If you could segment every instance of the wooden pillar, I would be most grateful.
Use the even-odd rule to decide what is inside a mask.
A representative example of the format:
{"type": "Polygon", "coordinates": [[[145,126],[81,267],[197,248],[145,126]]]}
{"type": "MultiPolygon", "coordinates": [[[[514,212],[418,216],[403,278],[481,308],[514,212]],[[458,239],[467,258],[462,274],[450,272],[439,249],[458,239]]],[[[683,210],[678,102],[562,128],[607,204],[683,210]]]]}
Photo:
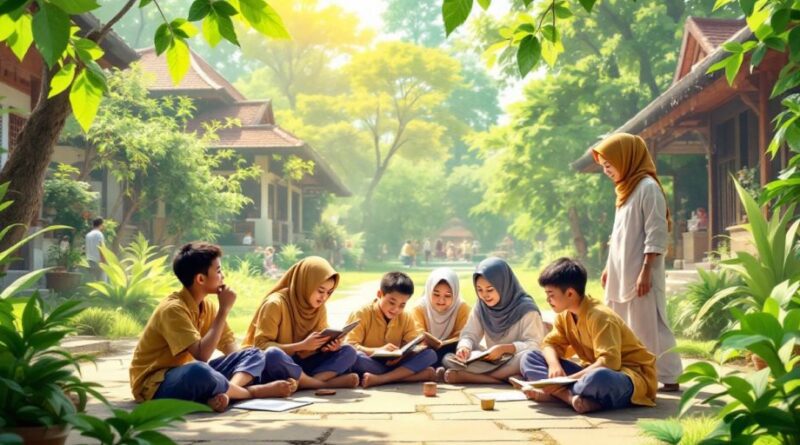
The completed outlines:
{"type": "Polygon", "coordinates": [[[708,187],[707,211],[708,217],[708,227],[707,231],[708,235],[708,247],[714,251],[715,247],[713,244],[715,233],[715,206],[716,202],[715,198],[714,175],[715,171],[714,166],[714,148],[713,150],[714,138],[713,127],[711,123],[711,119],[708,119],[707,126],[707,134],[706,143],[708,187]]]}
{"type": "Polygon", "coordinates": [[[770,123],[768,107],[769,91],[769,83],[770,72],[762,72],[759,76],[759,83],[758,120],[759,134],[758,133],[759,146],[760,183],[763,188],[769,182],[770,168],[770,161],[767,153],[767,149],[769,145],[770,127],[770,123]]]}

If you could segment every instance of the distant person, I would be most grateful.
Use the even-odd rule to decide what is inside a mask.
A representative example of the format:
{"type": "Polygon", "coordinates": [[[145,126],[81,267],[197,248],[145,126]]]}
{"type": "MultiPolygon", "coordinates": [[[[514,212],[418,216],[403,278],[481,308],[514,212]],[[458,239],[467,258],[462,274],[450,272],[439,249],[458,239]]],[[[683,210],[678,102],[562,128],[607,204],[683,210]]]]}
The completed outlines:
{"type": "Polygon", "coordinates": [[[242,244],[246,246],[250,246],[253,245],[254,241],[253,237],[251,232],[247,232],[243,238],[242,240],[242,244]]]}
{"type": "Polygon", "coordinates": [[[267,246],[263,251],[263,259],[262,263],[263,271],[264,275],[273,278],[277,275],[278,271],[276,266],[274,262],[274,248],[271,246],[267,246]]]}
{"type": "Polygon", "coordinates": [[[478,241],[477,240],[473,240],[471,244],[471,261],[475,261],[476,257],[479,253],[479,250],[480,246],[478,241]]]}
{"type": "Polygon", "coordinates": [[[603,171],[615,184],[616,208],[613,233],[610,238],[606,267],[601,276],[601,283],[605,291],[605,301],[627,324],[644,344],[657,358],[656,364],[659,381],[665,385],[659,390],[670,392],[679,390],[678,378],[682,372],[682,364],[679,354],[670,351],[677,343],[667,321],[665,256],[671,227],[670,215],[664,191],[656,172],[656,168],[644,141],[641,137],[620,132],[607,138],[593,150],[594,160],[602,167],[603,171]]]}
{"type": "Polygon", "coordinates": [[[529,352],[522,360],[520,372],[526,380],[532,381],[556,377],[570,377],[578,380],[574,384],[563,386],[553,385],[526,391],[528,398],[540,402],[564,402],[579,413],[627,407],[631,405],[655,406],[657,383],[655,364],[655,356],[647,350],[632,331],[615,312],[585,294],[587,273],[583,266],[568,258],[561,258],[545,268],[538,280],[547,295],[547,301],[557,314],[554,327],[543,341],[542,350],[529,352]],[[578,363],[569,359],[574,353],[578,356],[578,363]]]}
{"type": "Polygon", "coordinates": [[[105,245],[103,231],[105,221],[101,218],[97,218],[92,221],[92,230],[88,232],[85,238],[85,251],[89,266],[89,273],[93,281],[106,281],[106,276],[100,265],[105,259],[99,248],[105,245]]]}
{"type": "Polygon", "coordinates": [[[442,239],[437,239],[435,243],[435,247],[434,256],[439,259],[441,259],[445,258],[445,256],[444,243],[442,239]]]}
{"type": "Polygon", "coordinates": [[[466,261],[470,261],[471,244],[470,244],[469,240],[465,238],[465,239],[462,240],[461,246],[461,250],[462,258],[466,261]]]}
{"type": "Polygon", "coordinates": [[[427,265],[430,261],[432,252],[432,247],[430,239],[426,238],[423,243],[424,260],[427,265]]]}
{"type": "Polygon", "coordinates": [[[400,256],[401,263],[408,268],[410,268],[413,262],[413,258],[415,254],[415,252],[411,242],[411,240],[406,240],[401,249],[400,256]]]}

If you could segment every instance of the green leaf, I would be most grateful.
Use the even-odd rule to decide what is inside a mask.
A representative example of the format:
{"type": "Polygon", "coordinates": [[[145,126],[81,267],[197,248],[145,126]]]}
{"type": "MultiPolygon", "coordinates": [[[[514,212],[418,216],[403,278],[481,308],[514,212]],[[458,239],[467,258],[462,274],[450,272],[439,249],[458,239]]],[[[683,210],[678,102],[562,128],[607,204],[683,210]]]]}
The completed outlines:
{"type": "Polygon", "coordinates": [[[38,269],[30,272],[16,279],[15,281],[0,292],[0,299],[6,299],[14,296],[21,291],[29,288],[38,282],[44,274],[53,268],[46,268],[44,269],[38,269]]]}
{"type": "Polygon", "coordinates": [[[220,21],[216,13],[213,12],[205,16],[202,25],[202,32],[205,39],[213,49],[222,39],[222,35],[220,29],[220,21]]]}
{"type": "Polygon", "coordinates": [[[277,12],[263,0],[240,0],[240,12],[248,23],[256,30],[266,36],[276,39],[290,39],[290,36],[284,25],[282,20],[277,12]]]}
{"type": "Polygon", "coordinates": [[[10,37],[15,31],[16,26],[14,20],[8,15],[0,15],[0,41],[4,41],[10,37]]]}
{"type": "Polygon", "coordinates": [[[0,5],[0,15],[4,15],[16,10],[22,7],[27,4],[30,0],[4,0],[0,5]]]}
{"type": "Polygon", "coordinates": [[[587,12],[591,13],[592,11],[593,5],[595,4],[597,0],[579,0],[580,3],[587,12]]]}
{"type": "Polygon", "coordinates": [[[210,0],[195,0],[192,4],[189,11],[187,18],[190,21],[196,21],[200,20],[204,18],[210,13],[212,9],[210,0]]]}
{"type": "Polygon", "coordinates": [[[54,66],[66,49],[68,42],[71,22],[68,15],[61,9],[49,3],[39,2],[40,7],[33,17],[32,25],[35,44],[43,58],[49,67],[54,66]]]}
{"type": "Polygon", "coordinates": [[[154,37],[154,45],[157,55],[161,55],[172,43],[173,39],[173,34],[171,29],[168,24],[164,23],[159,26],[156,31],[154,37]]]}
{"type": "Polygon", "coordinates": [[[733,41],[731,42],[727,42],[723,44],[723,48],[727,51],[733,53],[739,53],[743,51],[744,49],[741,43],[733,41]]]}
{"type": "Polygon", "coordinates": [[[172,399],[158,399],[148,401],[137,406],[130,414],[130,423],[136,426],[142,425],[150,422],[154,420],[172,420],[194,412],[209,412],[212,410],[206,405],[202,405],[197,403],[172,399]]]}
{"type": "Polygon", "coordinates": [[[642,421],[638,422],[638,426],[644,433],[646,435],[668,444],[676,445],[680,443],[684,434],[682,425],[678,420],[670,419],[668,420],[658,420],[642,421]]]}
{"type": "Polygon", "coordinates": [[[741,65],[744,57],[743,53],[738,53],[729,58],[725,68],[726,77],[729,85],[732,85],[735,79],[741,65]]]}
{"type": "Polygon", "coordinates": [[[551,42],[556,42],[558,34],[556,29],[553,25],[549,24],[543,26],[541,30],[543,37],[551,42]]]}
{"type": "Polygon", "coordinates": [[[66,90],[71,84],[74,78],[76,66],[74,63],[68,63],[58,71],[51,81],[51,88],[47,98],[55,96],[66,90]]]}
{"type": "Polygon", "coordinates": [[[228,17],[237,15],[238,11],[231,4],[225,0],[218,0],[211,4],[212,9],[219,15],[228,17]]]}
{"type": "Polygon", "coordinates": [[[190,64],[190,54],[188,46],[182,39],[174,39],[172,44],[166,51],[167,62],[170,75],[174,85],[178,85],[185,75],[189,68],[190,64]]]}
{"type": "Polygon", "coordinates": [[[763,42],[766,46],[782,53],[785,49],[786,44],[784,40],[778,37],[768,37],[763,42]]]}
{"type": "Polygon", "coordinates": [[[140,0],[139,7],[140,8],[141,8],[151,3],[154,0],[140,0]]]}
{"type": "Polygon", "coordinates": [[[800,27],[794,27],[789,33],[788,37],[788,41],[790,52],[794,54],[800,54],[800,27]]]}
{"type": "Polygon", "coordinates": [[[770,24],[775,34],[779,34],[783,32],[786,28],[788,24],[790,17],[791,12],[790,9],[783,8],[778,10],[773,13],[770,19],[770,24]]]}
{"type": "Polygon", "coordinates": [[[716,1],[712,9],[712,11],[716,11],[718,9],[734,1],[735,0],[716,0],[716,1]]]}
{"type": "Polygon", "coordinates": [[[541,56],[541,46],[538,39],[532,35],[527,35],[520,43],[517,53],[517,62],[521,77],[525,77],[537,64],[541,56]]]}
{"type": "Polygon", "coordinates": [[[101,6],[95,0],[58,0],[57,4],[60,8],[66,12],[71,15],[86,13],[96,9],[101,6]]]}
{"type": "Polygon", "coordinates": [[[87,133],[97,113],[102,97],[103,92],[102,87],[95,84],[90,77],[89,70],[82,70],[76,77],[72,85],[70,92],[70,103],[75,117],[82,129],[87,133]]]}
{"type": "Polygon", "coordinates": [[[75,48],[79,57],[85,62],[94,61],[100,59],[104,54],[104,52],[98,44],[88,39],[83,38],[79,38],[74,41],[75,48]]]}
{"type": "Polygon", "coordinates": [[[554,10],[556,17],[560,18],[561,19],[566,19],[572,17],[573,15],[570,9],[566,7],[562,4],[559,4],[555,5],[554,10]]]}
{"type": "Polygon", "coordinates": [[[483,10],[487,10],[490,6],[491,4],[491,0],[477,0],[479,5],[480,5],[483,10]]]}
{"type": "Polygon", "coordinates": [[[8,45],[19,60],[22,61],[31,45],[33,43],[32,22],[31,15],[25,12],[15,23],[15,32],[8,37],[7,42],[8,45]]]}
{"type": "Polygon", "coordinates": [[[184,39],[189,39],[197,34],[197,28],[190,22],[185,19],[180,18],[172,21],[170,26],[175,36],[184,39]]]}
{"type": "Polygon", "coordinates": [[[446,36],[449,36],[452,32],[466,21],[470,14],[472,8],[473,2],[472,0],[444,0],[442,6],[442,14],[445,26],[446,36]]]}
{"type": "Polygon", "coordinates": [[[757,48],[752,54],[750,64],[751,68],[757,67],[762,61],[767,49],[766,45],[762,43],[759,43],[757,48]]]}
{"type": "Polygon", "coordinates": [[[746,16],[749,16],[753,14],[754,8],[756,1],[757,0],[739,0],[739,3],[742,10],[746,16]]]}

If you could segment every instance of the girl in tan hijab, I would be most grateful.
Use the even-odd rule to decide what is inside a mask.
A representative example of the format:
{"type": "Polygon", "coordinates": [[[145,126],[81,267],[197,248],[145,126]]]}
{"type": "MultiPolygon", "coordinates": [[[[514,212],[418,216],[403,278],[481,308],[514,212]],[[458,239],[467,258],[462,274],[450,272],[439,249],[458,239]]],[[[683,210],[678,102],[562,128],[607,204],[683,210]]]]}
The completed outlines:
{"type": "Polygon", "coordinates": [[[348,345],[342,345],[340,340],[333,341],[319,334],[328,327],[325,303],[338,285],[339,275],[327,261],[320,257],[313,256],[302,259],[291,267],[269,293],[258,309],[247,331],[243,344],[264,349],[274,346],[279,348],[292,357],[295,366],[272,366],[268,355],[265,373],[274,378],[279,375],[296,379],[300,388],[355,387],[359,384],[358,374],[348,372],[356,360],[356,350],[348,345]]]}
{"type": "Polygon", "coordinates": [[[608,260],[600,281],[604,288],[606,304],[620,316],[642,342],[658,358],[656,362],[659,380],[664,383],[662,391],[678,391],[677,377],[683,372],[680,357],[675,352],[666,352],[677,344],[667,321],[665,286],[665,272],[664,255],[667,249],[668,234],[671,229],[670,215],[662,185],[656,173],[656,168],[644,141],[641,137],[624,133],[609,136],[594,149],[593,154],[596,162],[601,165],[605,174],[615,183],[616,199],[616,209],[613,231],[610,238],[608,260]]]}

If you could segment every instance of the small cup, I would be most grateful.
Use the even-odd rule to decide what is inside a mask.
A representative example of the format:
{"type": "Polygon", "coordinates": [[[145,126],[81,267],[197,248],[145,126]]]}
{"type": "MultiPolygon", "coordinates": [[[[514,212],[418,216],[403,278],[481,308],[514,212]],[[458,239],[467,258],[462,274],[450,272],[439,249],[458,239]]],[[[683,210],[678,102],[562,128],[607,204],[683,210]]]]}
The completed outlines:
{"type": "Polygon", "coordinates": [[[423,385],[423,392],[424,396],[429,397],[435,397],[437,393],[437,383],[435,382],[425,382],[423,385]]]}
{"type": "Polygon", "coordinates": [[[481,408],[484,410],[489,411],[494,410],[495,403],[495,399],[481,399],[481,408]]]}

